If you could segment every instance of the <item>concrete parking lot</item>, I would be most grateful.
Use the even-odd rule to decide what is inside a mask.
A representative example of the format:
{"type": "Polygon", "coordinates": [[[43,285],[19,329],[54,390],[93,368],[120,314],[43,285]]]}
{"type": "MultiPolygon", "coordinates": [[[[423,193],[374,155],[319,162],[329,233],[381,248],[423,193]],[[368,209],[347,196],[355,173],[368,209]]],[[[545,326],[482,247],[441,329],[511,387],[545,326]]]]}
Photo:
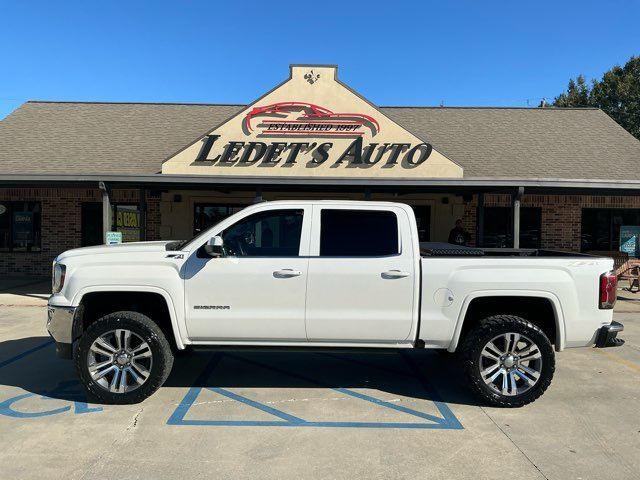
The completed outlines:
{"type": "Polygon", "coordinates": [[[575,349],[557,354],[557,373],[548,392],[535,403],[521,409],[503,410],[480,406],[469,395],[452,359],[433,352],[386,353],[374,354],[264,353],[245,351],[201,352],[177,359],[167,385],[142,404],[129,406],[95,405],[81,393],[71,362],[58,360],[44,327],[47,282],[15,283],[0,285],[0,358],[0,478],[76,479],[93,478],[385,478],[640,479],[640,297],[627,294],[618,304],[614,317],[625,324],[625,346],[615,349],[575,349]]]}

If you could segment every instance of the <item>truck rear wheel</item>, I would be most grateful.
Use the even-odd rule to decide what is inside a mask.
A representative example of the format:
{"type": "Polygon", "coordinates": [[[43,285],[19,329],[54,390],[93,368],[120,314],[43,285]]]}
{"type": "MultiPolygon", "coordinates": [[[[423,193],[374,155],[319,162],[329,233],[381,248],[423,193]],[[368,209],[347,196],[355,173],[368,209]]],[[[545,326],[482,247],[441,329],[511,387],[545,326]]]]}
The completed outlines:
{"type": "Polygon", "coordinates": [[[130,404],[140,402],[152,394],[164,383],[170,372],[173,364],[173,354],[170,346],[161,330],[148,316],[135,312],[123,311],[109,314],[92,323],[83,334],[74,355],[74,362],[82,384],[88,391],[103,402],[111,404],[130,404]]]}
{"type": "Polygon", "coordinates": [[[550,341],[539,328],[521,317],[509,315],[495,315],[482,320],[478,325],[467,333],[461,346],[461,352],[468,379],[476,395],[485,402],[493,406],[502,407],[520,407],[532,402],[542,395],[551,383],[555,368],[555,360],[554,351],[550,341]]]}

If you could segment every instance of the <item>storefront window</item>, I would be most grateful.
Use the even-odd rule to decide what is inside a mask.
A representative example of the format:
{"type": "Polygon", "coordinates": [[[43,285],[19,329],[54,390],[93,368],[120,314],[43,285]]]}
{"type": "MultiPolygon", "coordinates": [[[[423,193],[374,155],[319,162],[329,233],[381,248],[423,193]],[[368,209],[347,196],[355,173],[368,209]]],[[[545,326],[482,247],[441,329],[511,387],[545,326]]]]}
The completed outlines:
{"type": "Polygon", "coordinates": [[[0,251],[20,251],[24,252],[31,251],[40,251],[41,243],[41,204],[38,202],[0,202],[0,251]]]}
{"type": "MultiPolygon", "coordinates": [[[[513,248],[513,209],[509,207],[484,207],[484,226],[481,247],[494,248],[513,248]]],[[[535,207],[522,207],[520,210],[520,248],[540,248],[541,244],[541,208],[535,207]]]]}
{"type": "Polygon", "coordinates": [[[608,251],[615,251],[619,249],[620,235],[620,227],[624,225],[627,226],[636,226],[640,225],[640,209],[608,209],[587,208],[582,209],[581,234],[581,251],[586,252],[595,250],[608,251]]]}
{"type": "Polygon", "coordinates": [[[428,205],[412,205],[412,208],[415,214],[418,232],[419,242],[426,242],[430,241],[431,207],[428,205]]]}
{"type": "Polygon", "coordinates": [[[112,207],[112,219],[113,223],[112,227],[113,231],[122,232],[122,239],[123,243],[141,241],[141,218],[139,208],[137,205],[114,204],[112,207]]]}
{"type": "Polygon", "coordinates": [[[196,203],[194,206],[194,227],[193,225],[194,236],[223,220],[229,216],[245,208],[245,205],[235,205],[213,204],[196,203]]]}

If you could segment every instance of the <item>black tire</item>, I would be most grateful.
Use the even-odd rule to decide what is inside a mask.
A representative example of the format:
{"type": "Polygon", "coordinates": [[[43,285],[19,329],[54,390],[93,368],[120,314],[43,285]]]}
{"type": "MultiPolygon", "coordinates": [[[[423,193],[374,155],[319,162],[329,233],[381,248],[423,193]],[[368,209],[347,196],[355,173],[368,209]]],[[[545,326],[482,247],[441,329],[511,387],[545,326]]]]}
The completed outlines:
{"type": "Polygon", "coordinates": [[[128,311],[122,311],[106,315],[90,325],[83,334],[74,353],[74,363],[82,385],[92,395],[101,401],[108,404],[130,404],[139,403],[151,395],[161,387],[171,372],[174,357],[170,346],[161,329],[148,317],[140,313],[128,311]],[[115,329],[126,329],[137,335],[147,343],[151,352],[153,362],[150,368],[148,377],[143,384],[130,391],[122,393],[115,393],[108,390],[95,381],[89,372],[89,354],[91,345],[99,337],[115,329]]]}
{"type": "Polygon", "coordinates": [[[466,375],[474,393],[486,404],[497,407],[520,407],[532,402],[541,396],[551,383],[555,369],[555,357],[552,344],[540,328],[521,317],[510,315],[496,315],[484,319],[476,326],[467,333],[461,345],[460,350],[466,375]],[[527,337],[536,344],[541,355],[541,366],[540,375],[536,383],[523,393],[514,395],[504,395],[491,388],[483,379],[481,375],[482,358],[481,353],[485,346],[495,337],[506,333],[517,333],[527,337]]]}

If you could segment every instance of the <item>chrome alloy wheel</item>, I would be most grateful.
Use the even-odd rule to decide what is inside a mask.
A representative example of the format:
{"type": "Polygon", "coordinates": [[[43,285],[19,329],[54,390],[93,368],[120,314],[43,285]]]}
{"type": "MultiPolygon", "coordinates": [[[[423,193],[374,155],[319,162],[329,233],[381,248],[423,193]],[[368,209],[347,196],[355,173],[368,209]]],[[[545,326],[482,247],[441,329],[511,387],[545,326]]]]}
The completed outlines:
{"type": "Polygon", "coordinates": [[[142,337],[127,329],[118,329],[109,331],[99,336],[91,345],[88,353],[87,362],[89,374],[94,381],[104,389],[113,393],[125,393],[134,390],[143,384],[149,377],[152,366],[152,353],[148,343],[144,341],[142,337]]]}
{"type": "Polygon", "coordinates": [[[525,336],[517,333],[505,333],[495,337],[486,344],[480,354],[479,368],[482,379],[489,387],[501,395],[514,396],[523,394],[536,384],[540,378],[542,366],[542,355],[540,349],[532,340],[525,336]]]}

